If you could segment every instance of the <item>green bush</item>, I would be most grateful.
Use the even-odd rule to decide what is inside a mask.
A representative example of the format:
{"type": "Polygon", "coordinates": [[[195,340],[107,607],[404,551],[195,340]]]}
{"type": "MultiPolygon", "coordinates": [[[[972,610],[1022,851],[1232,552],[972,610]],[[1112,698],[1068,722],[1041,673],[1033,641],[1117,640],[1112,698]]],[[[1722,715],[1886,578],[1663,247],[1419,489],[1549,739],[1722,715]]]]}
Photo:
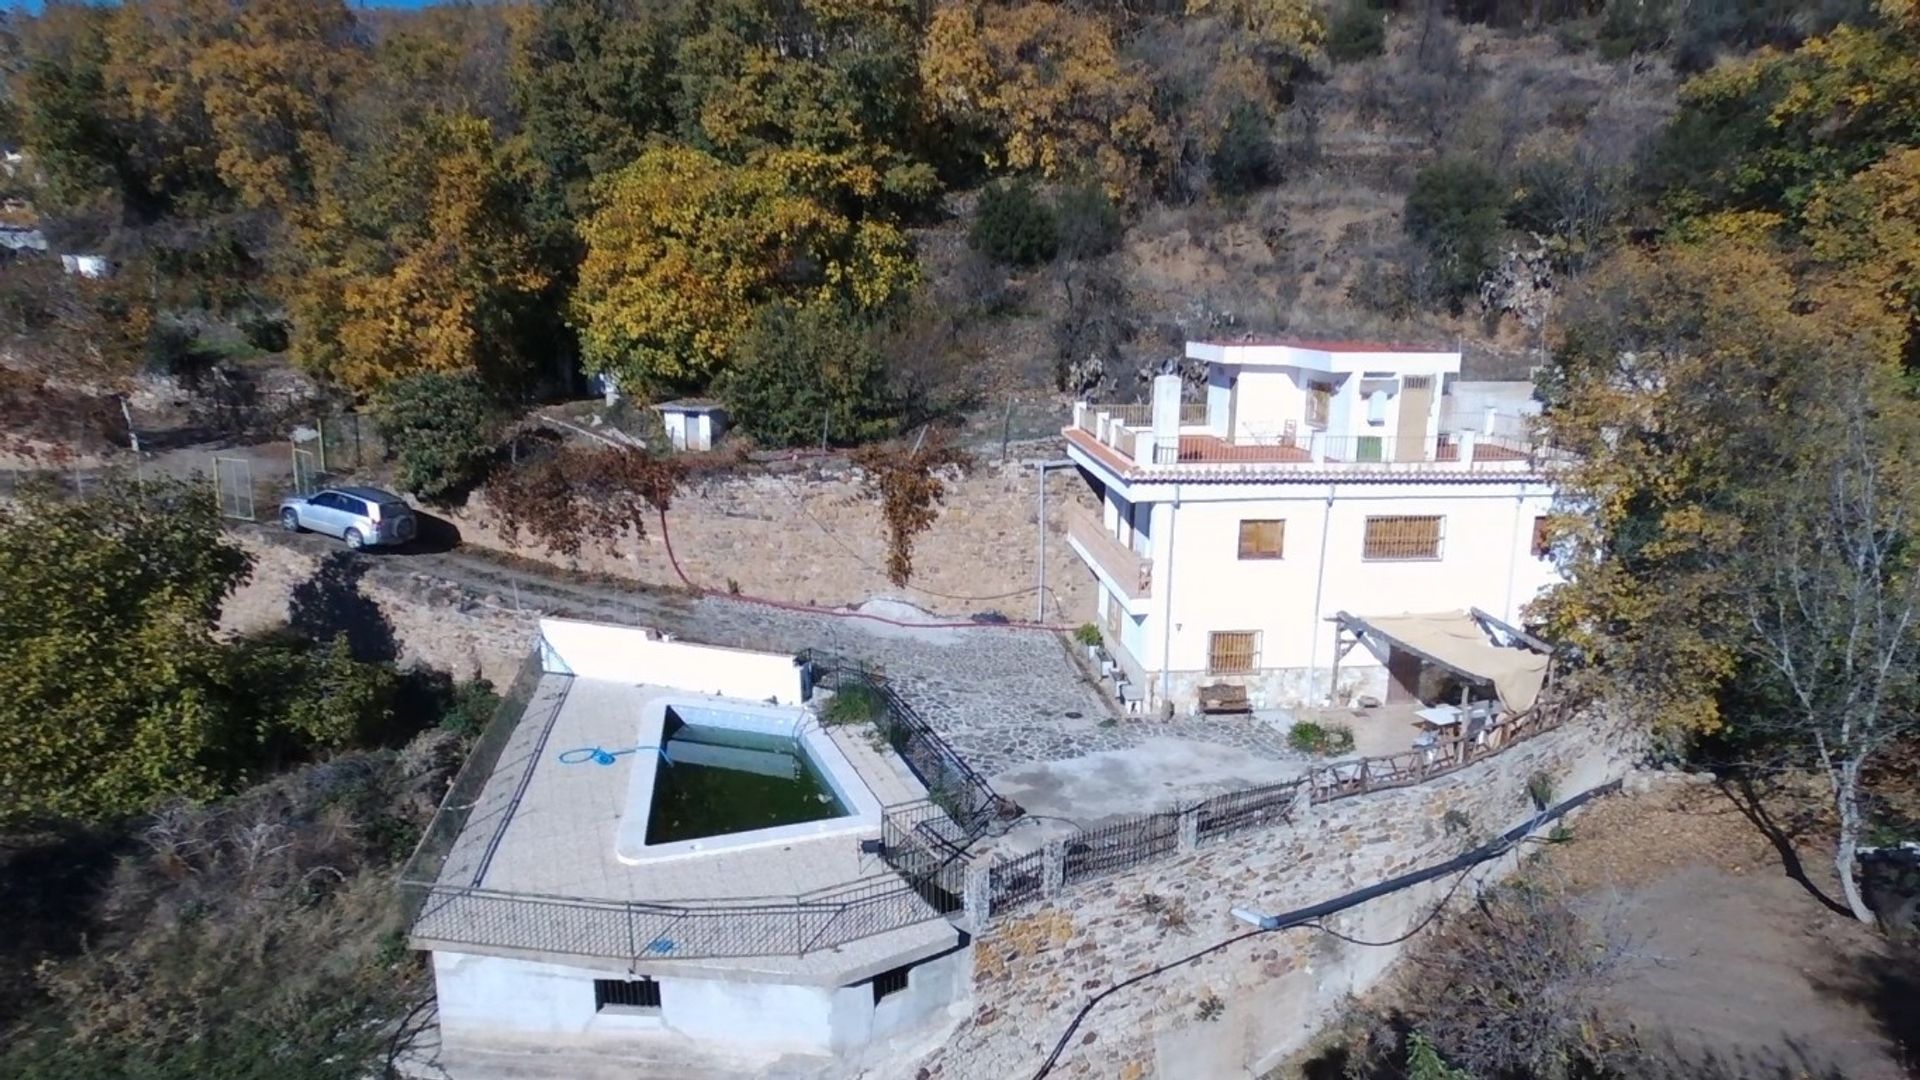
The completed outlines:
{"type": "Polygon", "coordinates": [[[492,396],[477,375],[426,372],[395,378],[375,396],[372,415],[381,435],[399,465],[399,485],[423,499],[443,503],[460,497],[481,479],[494,450],[501,415],[492,396]]]}
{"type": "Polygon", "coordinates": [[[1125,231],[1118,207],[1099,186],[1081,185],[1064,188],[1056,196],[1054,205],[1058,255],[1071,259],[1099,258],[1117,250],[1125,231]]]}
{"type": "Polygon", "coordinates": [[[1086,646],[1095,646],[1102,643],[1102,636],[1098,627],[1092,623],[1082,623],[1074,632],[1074,640],[1079,644],[1086,646]]]}
{"type": "Polygon", "coordinates": [[[1353,750],[1354,740],[1351,730],[1344,726],[1332,724],[1324,725],[1311,721],[1298,721],[1288,731],[1288,744],[1299,752],[1331,756],[1345,753],[1353,750]]]}
{"type": "Polygon", "coordinates": [[[835,446],[858,445],[887,437],[898,428],[899,404],[888,385],[885,364],[869,328],[837,304],[819,304],[801,307],[779,304],[763,308],[735,348],[732,366],[718,388],[736,424],[759,444],[769,447],[817,445],[824,439],[835,446]]]}
{"type": "Polygon", "coordinates": [[[886,715],[887,709],[885,699],[878,689],[864,682],[850,682],[838,687],[822,713],[822,722],[829,726],[855,725],[877,721],[886,715]]]}
{"type": "Polygon", "coordinates": [[[1494,265],[1507,199],[1498,177],[1486,166],[1471,160],[1442,161],[1421,170],[1406,201],[1404,223],[1409,235],[1423,245],[1433,260],[1434,285],[1439,295],[1457,311],[1465,299],[1476,292],[1483,277],[1494,265]]]}
{"type": "Polygon", "coordinates": [[[1211,156],[1209,164],[1214,186],[1220,192],[1230,195],[1244,194],[1273,185],[1281,179],[1280,160],[1273,136],[1272,123],[1262,109],[1251,103],[1241,102],[1230,111],[1221,139],[1211,156]]]}
{"type": "Polygon", "coordinates": [[[1367,3],[1351,3],[1339,11],[1329,25],[1324,47],[1329,57],[1338,62],[1350,62],[1381,55],[1384,51],[1386,39],[1384,13],[1367,3]]]}
{"type": "Polygon", "coordinates": [[[989,186],[981,194],[969,238],[972,247],[998,262],[1009,265],[1029,267],[1051,262],[1059,250],[1059,234],[1055,213],[1023,179],[989,186]]]}

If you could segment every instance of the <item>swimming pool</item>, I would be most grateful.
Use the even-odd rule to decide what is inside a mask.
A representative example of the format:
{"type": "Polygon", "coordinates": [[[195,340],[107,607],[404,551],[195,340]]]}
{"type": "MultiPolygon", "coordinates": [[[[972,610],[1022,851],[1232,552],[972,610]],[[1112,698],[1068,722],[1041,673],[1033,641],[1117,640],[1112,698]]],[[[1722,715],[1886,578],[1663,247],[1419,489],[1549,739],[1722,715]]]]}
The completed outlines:
{"type": "Polygon", "coordinates": [[[616,854],[624,863],[718,851],[873,829],[880,821],[879,803],[832,740],[806,710],[717,699],[676,699],[653,700],[641,716],[639,745],[654,751],[633,755],[626,810],[619,826],[616,854]]]}

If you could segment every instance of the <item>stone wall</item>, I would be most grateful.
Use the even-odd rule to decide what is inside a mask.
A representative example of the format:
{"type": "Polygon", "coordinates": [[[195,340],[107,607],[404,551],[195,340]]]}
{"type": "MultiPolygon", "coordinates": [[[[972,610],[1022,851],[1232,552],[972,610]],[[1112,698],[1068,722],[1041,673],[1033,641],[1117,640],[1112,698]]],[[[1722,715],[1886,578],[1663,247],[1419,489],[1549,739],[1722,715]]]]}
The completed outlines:
{"type": "MultiPolygon", "coordinates": [[[[1530,819],[1534,812],[1527,791],[1528,778],[1543,769],[1554,778],[1556,800],[1600,786],[1626,773],[1633,749],[1589,718],[1537,737],[1471,767],[1416,787],[1349,798],[1311,807],[1289,824],[1244,834],[1152,863],[995,918],[975,941],[975,1012],[943,1049],[920,1064],[918,1079],[968,1080],[1032,1075],[1083,1003],[1106,987],[1250,930],[1230,914],[1235,907],[1271,914],[1302,908],[1449,858],[1530,819]]],[[[1298,1049],[1347,999],[1373,986],[1398,956],[1398,948],[1358,946],[1306,928],[1252,936],[1109,997],[1082,1023],[1055,1069],[1054,1076],[1182,1079],[1258,1075],[1298,1049]]],[[[1325,920],[1332,929],[1363,940],[1385,941],[1406,932],[1447,894],[1450,877],[1385,896],[1325,920]]],[[[1512,868],[1514,856],[1483,869],[1488,881],[1512,868]]]]}
{"type": "MultiPolygon", "coordinates": [[[[745,472],[695,479],[676,499],[667,516],[673,552],[687,575],[700,587],[784,601],[830,606],[856,604],[875,596],[899,597],[936,612],[961,616],[994,609],[1016,619],[1033,619],[1040,539],[1034,525],[1037,508],[1037,461],[984,466],[951,482],[939,520],[917,540],[912,583],[903,589],[885,579],[886,539],[879,506],[861,496],[858,475],[846,463],[830,460],[783,468],[744,466],[745,472]]],[[[637,544],[625,539],[612,552],[593,544],[575,557],[554,556],[523,535],[510,543],[502,533],[497,514],[478,493],[466,506],[449,514],[464,544],[498,550],[569,569],[635,579],[654,585],[680,586],[658,528],[637,544]]],[[[1067,546],[1061,512],[1068,501],[1094,506],[1086,484],[1072,468],[1048,471],[1047,620],[1074,625],[1092,619],[1094,578],[1067,546]]]]}
{"type": "Polygon", "coordinates": [[[252,577],[222,606],[221,627],[229,633],[249,633],[281,626],[298,617],[332,623],[302,628],[325,636],[329,628],[390,645],[392,660],[444,669],[458,678],[485,677],[501,688],[509,683],[538,638],[537,613],[481,602],[451,585],[436,584],[426,577],[380,567],[376,572],[343,576],[333,568],[356,565],[333,551],[317,554],[259,534],[235,529],[225,538],[246,550],[255,559],[252,577]]]}

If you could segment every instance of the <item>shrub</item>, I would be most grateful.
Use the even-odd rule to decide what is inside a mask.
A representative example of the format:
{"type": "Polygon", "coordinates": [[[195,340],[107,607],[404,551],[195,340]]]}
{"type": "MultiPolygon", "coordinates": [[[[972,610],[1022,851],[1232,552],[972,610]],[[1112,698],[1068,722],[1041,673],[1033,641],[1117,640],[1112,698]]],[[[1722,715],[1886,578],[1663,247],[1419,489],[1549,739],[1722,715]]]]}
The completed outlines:
{"type": "Polygon", "coordinates": [[[1241,102],[1230,111],[1219,143],[1213,151],[1209,163],[1215,189],[1230,196],[1244,194],[1273,185],[1281,179],[1281,171],[1271,123],[1264,111],[1252,103],[1241,102]]]}
{"type": "Polygon", "coordinates": [[[1082,623],[1074,632],[1074,640],[1078,643],[1085,646],[1095,646],[1101,644],[1102,636],[1098,627],[1092,623],[1082,623]]]}
{"type": "Polygon", "coordinates": [[[876,722],[886,714],[887,708],[884,697],[875,687],[863,682],[844,683],[837,688],[822,713],[822,722],[829,726],[855,725],[876,722]]]}
{"type": "Polygon", "coordinates": [[[1288,743],[1294,749],[1301,752],[1331,756],[1351,751],[1354,745],[1354,739],[1350,729],[1340,725],[1324,725],[1311,721],[1301,721],[1293,724],[1288,733],[1288,743]]]}
{"type": "Polygon", "coordinates": [[[1506,199],[1497,176],[1486,166],[1471,160],[1452,160],[1434,164],[1420,171],[1405,204],[1404,222],[1408,234],[1423,245],[1431,257],[1436,290],[1457,312],[1465,298],[1476,291],[1483,276],[1494,265],[1506,199]]]}
{"type": "Polygon", "coordinates": [[[438,722],[440,728],[468,738],[477,736],[490,721],[500,705],[501,699],[489,680],[475,679],[456,684],[449,700],[445,703],[438,722]]]}
{"type": "Polygon", "coordinates": [[[1526,794],[1537,810],[1543,811],[1553,804],[1557,789],[1557,778],[1545,770],[1537,770],[1528,776],[1526,783],[1526,794]]]}
{"type": "Polygon", "coordinates": [[[730,370],[718,388],[739,427],[762,445],[770,447],[817,445],[823,440],[840,446],[857,445],[888,436],[895,429],[900,407],[888,388],[885,364],[868,327],[836,303],[800,307],[778,304],[763,308],[737,344],[730,370]]]}
{"type": "Polygon", "coordinates": [[[482,477],[493,450],[500,416],[493,398],[477,375],[424,372],[393,379],[375,397],[372,415],[383,439],[400,466],[399,483],[404,489],[432,502],[447,502],[461,496],[482,477]]]}
{"type": "Polygon", "coordinates": [[[1118,209],[1102,188],[1089,185],[1067,187],[1059,192],[1054,203],[1058,255],[1071,259],[1100,258],[1118,249],[1124,233],[1124,226],[1118,209]]]}
{"type": "Polygon", "coordinates": [[[978,204],[969,240],[971,246],[996,261],[1010,265],[1031,267],[1047,263],[1055,257],[1059,246],[1058,228],[1054,212],[1024,179],[990,186],[984,190],[978,204]]]}
{"type": "Polygon", "coordinates": [[[1329,27],[1324,47],[1329,57],[1337,62],[1350,62],[1380,55],[1384,52],[1386,37],[1384,13],[1367,3],[1352,3],[1342,9],[1333,19],[1329,27]]]}

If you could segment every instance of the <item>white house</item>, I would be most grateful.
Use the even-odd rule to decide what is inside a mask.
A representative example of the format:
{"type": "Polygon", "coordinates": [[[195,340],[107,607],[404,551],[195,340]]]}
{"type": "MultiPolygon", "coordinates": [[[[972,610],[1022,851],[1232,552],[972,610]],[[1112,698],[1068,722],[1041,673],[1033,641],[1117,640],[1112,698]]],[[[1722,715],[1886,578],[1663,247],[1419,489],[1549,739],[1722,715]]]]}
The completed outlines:
{"type": "MultiPolygon", "coordinates": [[[[1067,448],[1100,499],[1099,515],[1076,514],[1068,529],[1069,542],[1097,580],[1100,626],[1132,699],[1189,709],[1204,685],[1241,686],[1255,708],[1348,701],[1362,695],[1406,697],[1413,679],[1362,650],[1335,663],[1338,612],[1361,618],[1474,609],[1516,624],[1524,605],[1558,577],[1545,551],[1545,518],[1554,499],[1526,415],[1457,403],[1450,394],[1462,360],[1458,351],[1352,342],[1248,340],[1189,343],[1186,354],[1209,365],[1205,402],[1182,403],[1179,376],[1159,377],[1151,405],[1076,405],[1067,448]]],[[[1494,394],[1480,383],[1478,397],[1523,408],[1524,394],[1494,394]]]]}

